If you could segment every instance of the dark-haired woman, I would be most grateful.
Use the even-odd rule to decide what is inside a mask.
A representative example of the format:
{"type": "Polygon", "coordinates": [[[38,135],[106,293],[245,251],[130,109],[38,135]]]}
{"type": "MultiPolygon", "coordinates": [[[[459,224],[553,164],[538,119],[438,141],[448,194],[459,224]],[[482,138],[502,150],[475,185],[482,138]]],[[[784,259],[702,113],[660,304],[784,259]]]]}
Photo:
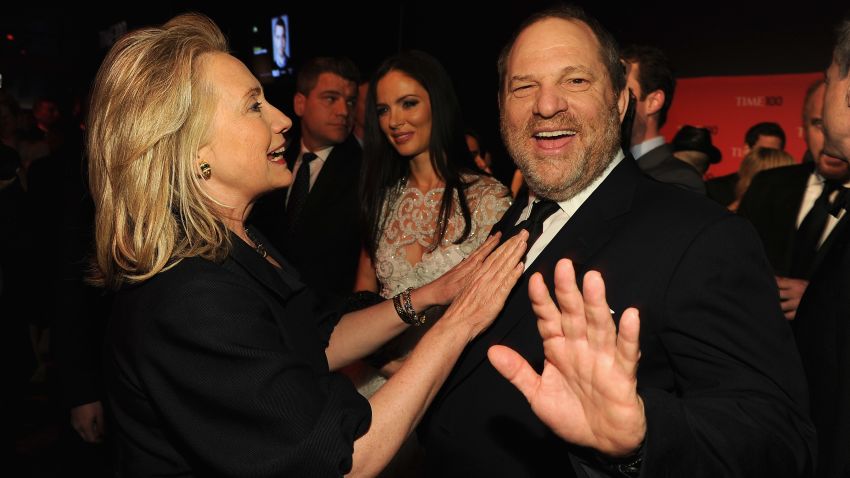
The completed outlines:
{"type": "MultiPolygon", "coordinates": [[[[358,276],[358,288],[376,291],[384,297],[391,297],[409,288],[415,288],[433,281],[462,260],[485,240],[492,226],[511,204],[510,192],[498,181],[478,170],[467,147],[459,104],[449,75],[436,59],[423,52],[411,51],[387,59],[378,69],[368,89],[364,150],[364,172],[361,184],[362,203],[366,227],[366,249],[358,276]]],[[[382,350],[380,362],[384,375],[392,375],[424,331],[408,331],[382,350]]],[[[367,396],[380,386],[383,379],[376,377],[360,388],[367,396]]],[[[443,312],[442,307],[426,311],[431,323],[443,312]]]]}

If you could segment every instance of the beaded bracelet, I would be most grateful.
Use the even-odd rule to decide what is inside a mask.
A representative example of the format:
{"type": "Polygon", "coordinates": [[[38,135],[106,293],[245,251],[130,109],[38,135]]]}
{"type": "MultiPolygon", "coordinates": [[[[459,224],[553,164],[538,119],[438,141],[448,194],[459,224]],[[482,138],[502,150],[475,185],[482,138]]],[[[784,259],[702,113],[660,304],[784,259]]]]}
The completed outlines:
{"type": "Polygon", "coordinates": [[[412,288],[408,288],[392,298],[396,311],[400,318],[406,323],[413,326],[420,326],[426,323],[426,314],[418,314],[413,307],[411,299],[411,294],[412,288]]]}

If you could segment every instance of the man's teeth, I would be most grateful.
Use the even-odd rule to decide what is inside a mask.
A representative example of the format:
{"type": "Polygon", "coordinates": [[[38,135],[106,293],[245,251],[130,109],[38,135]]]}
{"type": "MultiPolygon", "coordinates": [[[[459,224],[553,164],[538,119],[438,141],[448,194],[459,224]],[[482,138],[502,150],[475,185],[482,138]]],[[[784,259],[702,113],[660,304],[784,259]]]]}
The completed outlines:
{"type": "Polygon", "coordinates": [[[577,132],[573,130],[561,130],[559,131],[551,131],[537,132],[534,136],[538,138],[548,138],[546,139],[556,138],[564,136],[574,136],[577,132]]]}
{"type": "Polygon", "coordinates": [[[280,157],[284,155],[285,149],[285,148],[280,149],[280,150],[270,153],[270,156],[275,157],[280,157]]]}

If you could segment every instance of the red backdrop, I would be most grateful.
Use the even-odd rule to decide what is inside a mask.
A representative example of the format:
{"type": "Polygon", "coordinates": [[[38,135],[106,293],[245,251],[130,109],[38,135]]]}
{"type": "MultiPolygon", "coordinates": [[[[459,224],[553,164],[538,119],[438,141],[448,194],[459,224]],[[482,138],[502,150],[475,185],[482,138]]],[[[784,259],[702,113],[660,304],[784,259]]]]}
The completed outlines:
{"type": "Polygon", "coordinates": [[[786,149],[797,161],[801,160],[806,149],[802,134],[802,108],[804,96],[809,85],[824,75],[821,71],[816,73],[752,76],[688,78],[678,80],[674,100],[662,133],[669,142],[681,127],[687,124],[705,127],[712,131],[712,141],[722,152],[722,162],[711,166],[706,174],[707,178],[720,176],[737,171],[741,159],[745,133],[754,124],[765,121],[778,122],[787,135],[786,149]]]}

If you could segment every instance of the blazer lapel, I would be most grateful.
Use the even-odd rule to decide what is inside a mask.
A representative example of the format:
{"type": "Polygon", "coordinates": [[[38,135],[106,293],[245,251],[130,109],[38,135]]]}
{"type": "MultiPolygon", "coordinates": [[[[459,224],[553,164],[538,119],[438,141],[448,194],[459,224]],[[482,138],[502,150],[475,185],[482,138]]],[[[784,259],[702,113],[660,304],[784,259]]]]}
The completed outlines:
{"type": "Polygon", "coordinates": [[[635,163],[625,158],[568,221],[555,237],[550,245],[554,244],[558,247],[547,247],[535,261],[530,269],[544,271],[551,267],[553,272],[555,263],[562,258],[570,258],[576,266],[576,273],[583,273],[580,268],[589,261],[609,240],[617,231],[624,215],[630,211],[638,180],[643,177],[635,163]]]}
{"type": "MultiPolygon", "coordinates": [[[[783,257],[775,272],[779,275],[788,275],[793,259],[794,239],[797,229],[796,219],[801,208],[811,174],[814,169],[814,163],[806,163],[792,167],[798,168],[799,173],[774,186],[780,191],[770,198],[771,200],[770,208],[759,212],[755,219],[762,221],[766,219],[778,218],[775,227],[768,233],[784,238],[785,244],[783,257]]],[[[811,270],[815,271],[815,264],[820,263],[822,259],[821,248],[815,256],[811,270]]]]}
{"type": "Polygon", "coordinates": [[[579,282],[589,267],[591,258],[615,235],[626,215],[630,211],[637,184],[642,175],[634,162],[625,158],[576,212],[529,267],[511,292],[502,311],[490,328],[468,346],[443,388],[443,393],[448,393],[473,371],[483,361],[490,346],[501,343],[521,321],[536,320],[528,296],[528,280],[536,272],[541,272],[552,294],[555,263],[563,257],[573,260],[579,282]]]}
{"type": "Polygon", "coordinates": [[[797,168],[795,174],[774,185],[781,191],[775,195],[771,197],[772,201],[770,212],[771,213],[788,219],[787,228],[781,232],[793,235],[796,230],[796,218],[802,204],[808,185],[809,180],[814,168],[812,162],[791,167],[797,168]]]}
{"type": "Polygon", "coordinates": [[[818,249],[812,262],[810,269],[813,276],[820,267],[832,247],[840,247],[840,239],[836,239],[843,236],[842,230],[850,228],[850,210],[845,210],[844,215],[836,224],[833,229],[818,249]],[[838,246],[834,245],[839,242],[838,246]]]}
{"type": "Polygon", "coordinates": [[[527,206],[527,202],[521,201],[514,201],[507,211],[503,214],[502,218],[493,225],[488,235],[492,235],[498,232],[502,232],[503,234],[511,230],[511,229],[518,221],[524,208],[527,206]]]}
{"type": "Polygon", "coordinates": [[[356,149],[359,145],[351,144],[351,141],[357,142],[350,136],[345,142],[334,146],[311,189],[301,214],[302,218],[316,217],[318,213],[326,212],[323,207],[328,201],[332,202],[341,195],[347,192],[343,190],[341,186],[350,187],[351,181],[350,175],[356,175],[356,169],[345,163],[356,160],[357,153],[356,149]]]}
{"type": "MultiPolygon", "coordinates": [[[[305,222],[309,222],[314,216],[318,205],[322,203],[327,195],[326,190],[332,188],[327,187],[328,183],[334,183],[333,177],[337,174],[335,170],[334,157],[341,145],[337,145],[331,152],[327,159],[314,183],[310,189],[305,202],[300,212],[294,229],[289,229],[286,220],[280,220],[281,228],[278,234],[289,234],[304,227],[305,222]]],[[[297,158],[300,154],[300,151],[287,158],[287,164],[290,170],[293,171],[297,158]]]]}
{"type": "Polygon", "coordinates": [[[640,169],[644,170],[650,170],[659,167],[664,161],[666,159],[671,156],[672,150],[669,145],[665,143],[647,152],[645,155],[638,158],[640,169]]]}
{"type": "MultiPolygon", "coordinates": [[[[286,301],[294,293],[305,287],[296,280],[284,280],[284,275],[277,273],[267,261],[237,236],[231,233],[232,248],[229,257],[233,262],[225,261],[224,266],[232,270],[237,267],[246,273],[282,300],[286,301]]],[[[295,271],[294,267],[290,266],[277,252],[274,248],[270,247],[270,242],[253,228],[251,231],[267,249],[274,259],[289,271],[295,271]]]]}
{"type": "Polygon", "coordinates": [[[327,197],[335,192],[335,185],[339,183],[336,178],[338,174],[336,162],[340,160],[338,153],[339,145],[331,151],[308,195],[301,213],[301,218],[311,217],[314,210],[320,207],[327,197]]]}

